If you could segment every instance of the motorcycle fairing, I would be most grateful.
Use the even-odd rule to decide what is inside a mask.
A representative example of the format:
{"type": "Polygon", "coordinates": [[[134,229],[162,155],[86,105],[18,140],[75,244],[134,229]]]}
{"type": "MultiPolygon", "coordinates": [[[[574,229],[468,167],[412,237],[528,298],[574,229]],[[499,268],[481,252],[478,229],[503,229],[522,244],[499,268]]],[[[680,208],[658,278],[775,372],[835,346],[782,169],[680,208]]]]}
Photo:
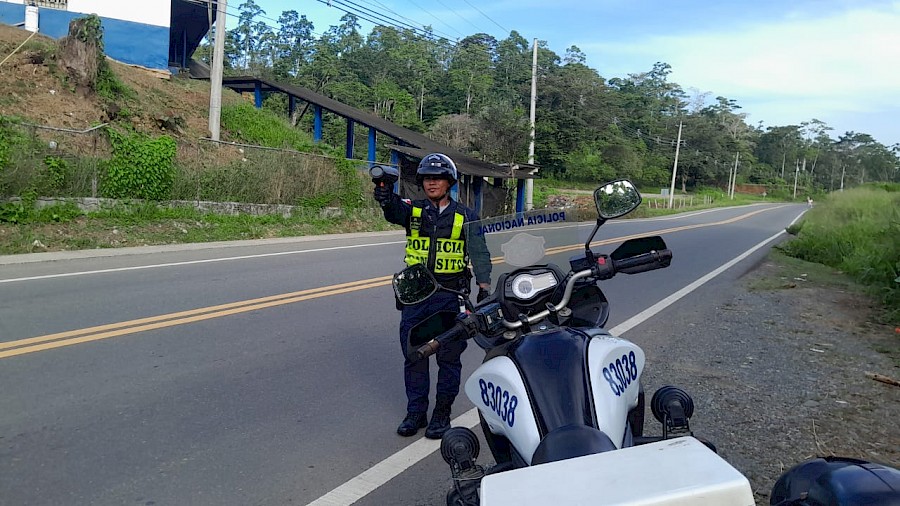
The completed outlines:
{"type": "Polygon", "coordinates": [[[607,434],[618,447],[622,447],[626,435],[628,411],[637,405],[640,388],[639,379],[645,364],[645,355],[639,347],[628,341],[614,337],[599,329],[591,332],[593,336],[587,346],[587,360],[593,405],[598,422],[598,428],[607,434]]]}
{"type": "Polygon", "coordinates": [[[530,461],[532,455],[540,442],[540,436],[528,391],[518,369],[511,359],[505,356],[498,356],[483,363],[467,380],[464,387],[465,394],[479,410],[491,432],[506,437],[513,446],[526,461],[530,461]]]}
{"type": "Polygon", "coordinates": [[[587,335],[575,330],[555,328],[549,331],[528,334],[513,342],[491,350],[480,368],[466,382],[465,393],[481,411],[492,433],[505,436],[527,462],[531,462],[540,443],[544,445],[543,458],[554,460],[569,452],[566,440],[589,451],[604,451],[610,448],[602,441],[610,439],[596,428],[588,383],[586,352],[587,335]],[[509,390],[515,391],[518,401],[516,412],[516,426],[509,427],[482,396],[482,381],[494,385],[516,385],[509,390]],[[589,428],[591,432],[560,430],[574,425],[589,428]],[[517,425],[526,412],[529,418],[527,428],[517,425]],[[527,399],[529,403],[527,412],[520,409],[521,402],[527,399]],[[541,442],[550,434],[558,434],[545,444],[541,442]]]}

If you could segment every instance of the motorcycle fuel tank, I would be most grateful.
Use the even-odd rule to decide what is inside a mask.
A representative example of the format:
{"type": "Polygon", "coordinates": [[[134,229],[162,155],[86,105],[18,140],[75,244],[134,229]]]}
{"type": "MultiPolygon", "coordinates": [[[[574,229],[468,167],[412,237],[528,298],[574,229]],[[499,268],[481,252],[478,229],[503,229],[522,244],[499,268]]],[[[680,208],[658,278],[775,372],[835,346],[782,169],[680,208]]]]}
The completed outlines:
{"type": "Polygon", "coordinates": [[[482,364],[469,378],[465,384],[465,393],[482,414],[492,433],[505,436],[526,460],[530,460],[540,441],[540,435],[525,384],[516,366],[511,359],[505,356],[498,356],[482,364]]]}
{"type": "Polygon", "coordinates": [[[588,366],[594,406],[599,428],[610,437],[615,445],[621,449],[625,434],[628,411],[637,405],[640,386],[640,377],[645,364],[645,355],[638,346],[628,341],[607,334],[591,338],[588,347],[588,366]]]}

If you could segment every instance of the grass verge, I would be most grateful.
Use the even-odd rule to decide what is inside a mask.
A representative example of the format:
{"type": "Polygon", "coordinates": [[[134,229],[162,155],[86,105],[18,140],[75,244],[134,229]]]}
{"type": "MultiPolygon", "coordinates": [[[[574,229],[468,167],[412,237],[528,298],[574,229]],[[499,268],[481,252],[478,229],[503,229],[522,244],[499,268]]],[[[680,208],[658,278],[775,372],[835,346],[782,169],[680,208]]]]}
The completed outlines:
{"type": "Polygon", "coordinates": [[[340,216],[325,217],[319,209],[300,209],[291,217],[276,215],[219,215],[186,208],[164,208],[149,204],[110,209],[83,214],[72,213],[70,207],[54,210],[57,206],[41,209],[41,216],[18,223],[0,223],[0,254],[15,254],[52,251],[223,241],[347,233],[398,229],[385,221],[379,209],[365,208],[343,212],[340,216]]]}
{"type": "Polygon", "coordinates": [[[781,247],[790,256],[832,267],[846,273],[867,287],[870,294],[878,298],[886,308],[885,321],[900,325],[900,192],[890,188],[864,187],[843,192],[831,194],[812,209],[790,231],[798,236],[781,247]]]}

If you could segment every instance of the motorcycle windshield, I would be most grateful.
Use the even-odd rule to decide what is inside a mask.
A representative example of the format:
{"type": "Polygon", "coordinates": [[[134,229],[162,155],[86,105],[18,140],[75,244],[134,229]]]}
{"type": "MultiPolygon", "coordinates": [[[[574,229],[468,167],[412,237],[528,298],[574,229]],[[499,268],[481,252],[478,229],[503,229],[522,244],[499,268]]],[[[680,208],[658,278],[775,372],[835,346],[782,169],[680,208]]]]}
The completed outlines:
{"type": "MultiPolygon", "coordinates": [[[[477,280],[483,280],[489,277],[493,283],[503,274],[523,267],[551,263],[557,264],[563,271],[568,271],[570,257],[583,253],[585,242],[590,235],[596,222],[595,217],[583,222],[585,215],[576,211],[545,209],[494,217],[468,223],[465,227],[467,250],[477,280]]],[[[532,288],[537,292],[545,288],[539,283],[552,281],[536,278],[532,288]]]]}

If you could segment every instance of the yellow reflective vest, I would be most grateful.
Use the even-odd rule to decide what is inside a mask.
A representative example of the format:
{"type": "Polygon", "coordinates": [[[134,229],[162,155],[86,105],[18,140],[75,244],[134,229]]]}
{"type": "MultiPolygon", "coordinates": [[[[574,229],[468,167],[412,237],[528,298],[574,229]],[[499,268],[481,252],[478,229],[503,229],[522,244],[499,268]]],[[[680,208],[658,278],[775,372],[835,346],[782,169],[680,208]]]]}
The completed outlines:
{"type": "MultiPolygon", "coordinates": [[[[448,238],[436,238],[434,250],[435,257],[434,270],[435,274],[455,274],[463,272],[466,267],[465,241],[461,237],[465,216],[457,211],[454,215],[453,224],[448,238]]],[[[405,263],[409,266],[423,262],[427,265],[432,246],[430,237],[422,237],[419,232],[423,208],[413,205],[406,245],[405,263]]]]}

